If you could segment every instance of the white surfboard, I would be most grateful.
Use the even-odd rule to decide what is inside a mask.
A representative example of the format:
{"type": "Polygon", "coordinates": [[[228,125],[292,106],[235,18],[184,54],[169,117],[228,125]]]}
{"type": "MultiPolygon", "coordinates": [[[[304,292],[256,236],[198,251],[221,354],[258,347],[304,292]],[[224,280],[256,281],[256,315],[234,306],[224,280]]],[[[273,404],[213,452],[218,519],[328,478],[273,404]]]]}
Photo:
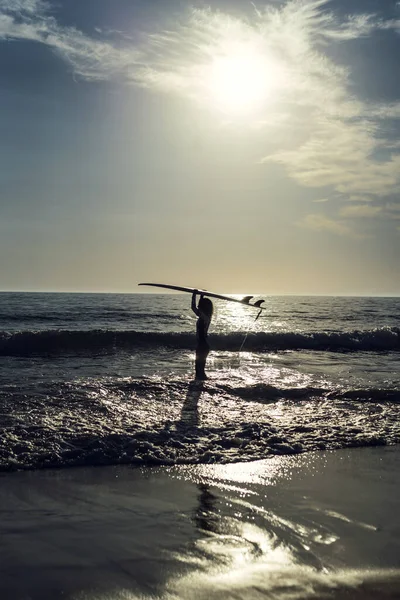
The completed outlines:
{"type": "Polygon", "coordinates": [[[250,301],[254,296],[246,296],[241,299],[234,298],[205,290],[195,288],[172,285],[168,284],[152,283],[140,283],[137,285],[144,286],[148,286],[169,289],[177,291],[186,292],[191,294],[196,291],[200,295],[210,297],[233,302],[239,303],[243,305],[252,307],[256,308],[260,310],[265,310],[265,307],[260,307],[264,300],[259,300],[251,304],[250,301]]]}

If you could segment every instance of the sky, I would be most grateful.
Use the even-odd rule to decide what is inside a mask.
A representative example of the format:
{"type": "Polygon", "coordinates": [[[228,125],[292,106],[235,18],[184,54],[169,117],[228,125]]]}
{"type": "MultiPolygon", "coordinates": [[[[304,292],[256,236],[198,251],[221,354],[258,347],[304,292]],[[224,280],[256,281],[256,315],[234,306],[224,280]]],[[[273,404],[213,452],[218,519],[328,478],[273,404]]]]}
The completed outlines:
{"type": "Polygon", "coordinates": [[[251,2],[240,0],[199,1],[165,0],[0,0],[0,290],[44,291],[138,292],[140,280],[207,288],[220,293],[400,295],[400,2],[392,0],[278,0],[251,2]]]}

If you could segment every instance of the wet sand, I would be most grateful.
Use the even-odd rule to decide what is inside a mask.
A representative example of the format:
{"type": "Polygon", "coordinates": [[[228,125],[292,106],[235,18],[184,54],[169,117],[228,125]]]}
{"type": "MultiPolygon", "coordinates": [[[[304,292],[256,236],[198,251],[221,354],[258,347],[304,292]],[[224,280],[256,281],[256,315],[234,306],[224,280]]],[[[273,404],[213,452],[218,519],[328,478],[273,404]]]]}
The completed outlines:
{"type": "Polygon", "coordinates": [[[400,525],[399,506],[400,474],[399,470],[400,446],[309,453],[293,456],[277,456],[267,460],[226,465],[192,465],[163,468],[105,467],[34,471],[0,475],[0,597],[8,600],[109,599],[163,598],[167,600],[216,599],[256,600],[263,598],[291,600],[308,598],[363,599],[400,598],[400,525]]]}

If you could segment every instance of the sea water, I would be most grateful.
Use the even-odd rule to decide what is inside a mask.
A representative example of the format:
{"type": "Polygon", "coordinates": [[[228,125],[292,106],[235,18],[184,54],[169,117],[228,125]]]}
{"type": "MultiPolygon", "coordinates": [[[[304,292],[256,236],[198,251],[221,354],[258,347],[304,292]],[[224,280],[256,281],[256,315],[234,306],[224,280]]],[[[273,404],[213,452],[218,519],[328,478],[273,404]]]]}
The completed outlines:
{"type": "Polygon", "coordinates": [[[170,465],[190,463],[230,463],[264,458],[279,454],[298,454],[311,450],[395,444],[400,441],[398,413],[400,397],[400,298],[302,297],[265,297],[264,311],[256,321],[257,309],[217,300],[209,333],[211,352],[207,361],[208,381],[194,382],[195,317],[190,308],[189,294],[118,294],[4,293],[0,293],[0,446],[0,471],[81,465],[131,464],[136,465],[170,465]]]}

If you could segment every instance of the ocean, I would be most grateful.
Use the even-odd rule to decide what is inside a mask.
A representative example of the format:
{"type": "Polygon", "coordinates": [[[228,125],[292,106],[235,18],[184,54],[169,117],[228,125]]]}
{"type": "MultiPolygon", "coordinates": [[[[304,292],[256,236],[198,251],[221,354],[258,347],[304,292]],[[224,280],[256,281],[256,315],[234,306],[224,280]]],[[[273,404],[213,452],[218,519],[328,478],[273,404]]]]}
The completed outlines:
{"type": "Polygon", "coordinates": [[[0,470],[5,471],[84,466],[129,464],[142,466],[247,462],[276,455],[294,455],[314,450],[393,445],[400,441],[399,409],[400,395],[400,298],[266,296],[263,314],[256,321],[257,309],[217,300],[209,335],[211,349],[206,368],[209,379],[204,382],[194,382],[195,316],[190,310],[190,294],[130,294],[22,293],[2,292],[0,300],[0,470]]]}

